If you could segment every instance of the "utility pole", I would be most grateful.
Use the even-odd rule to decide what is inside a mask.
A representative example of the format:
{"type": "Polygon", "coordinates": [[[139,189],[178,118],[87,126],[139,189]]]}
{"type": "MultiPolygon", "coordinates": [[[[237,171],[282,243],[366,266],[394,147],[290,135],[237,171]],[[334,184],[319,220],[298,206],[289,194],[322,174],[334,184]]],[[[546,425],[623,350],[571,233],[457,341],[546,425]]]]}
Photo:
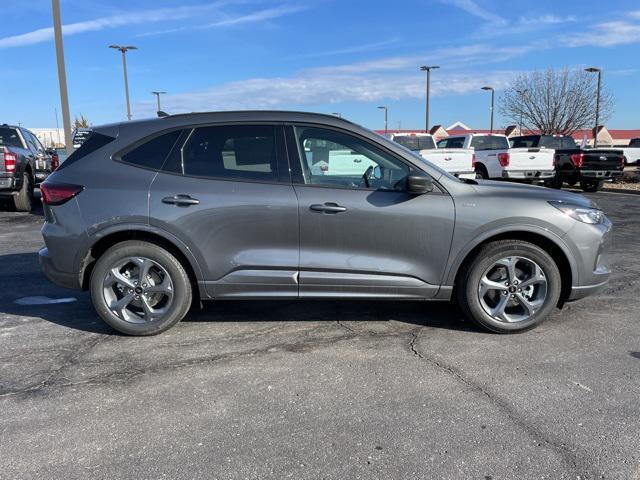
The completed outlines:
{"type": "Polygon", "coordinates": [[[426,71],[426,103],[425,126],[425,133],[429,133],[430,119],[430,90],[431,74],[431,70],[441,68],[438,66],[421,66],[420,69],[422,71],[426,71]]]}
{"type": "Polygon", "coordinates": [[[152,94],[156,96],[157,102],[157,111],[159,112],[162,110],[161,107],[160,95],[168,93],[164,91],[153,91],[152,94]]]}
{"type": "Polygon", "coordinates": [[[65,142],[65,148],[68,155],[73,154],[73,146],[67,87],[62,31],[60,8],[59,0],[52,0],[52,7],[57,66],[59,83],[60,95],[63,123],[65,142]]]}
{"type": "Polygon", "coordinates": [[[601,85],[602,69],[594,67],[590,67],[585,69],[586,72],[598,74],[597,83],[596,109],[595,126],[593,137],[594,143],[594,148],[596,148],[598,140],[599,114],[600,107],[601,85]]]}
{"type": "Polygon", "coordinates": [[[110,45],[109,48],[115,49],[121,52],[122,56],[122,59],[124,78],[125,93],[127,112],[127,117],[129,121],[132,119],[130,104],[129,93],[128,79],[126,59],[126,52],[130,50],[137,50],[137,47],[133,46],[128,46],[110,45]]]}
{"type": "Polygon", "coordinates": [[[384,130],[385,134],[388,133],[388,107],[386,106],[379,106],[376,108],[384,110],[384,122],[385,126],[384,130]]]}
{"type": "Polygon", "coordinates": [[[482,90],[489,91],[491,91],[491,107],[490,126],[490,130],[491,134],[493,133],[494,125],[494,116],[495,96],[495,92],[494,88],[489,86],[484,86],[486,87],[482,87],[482,90]]]}

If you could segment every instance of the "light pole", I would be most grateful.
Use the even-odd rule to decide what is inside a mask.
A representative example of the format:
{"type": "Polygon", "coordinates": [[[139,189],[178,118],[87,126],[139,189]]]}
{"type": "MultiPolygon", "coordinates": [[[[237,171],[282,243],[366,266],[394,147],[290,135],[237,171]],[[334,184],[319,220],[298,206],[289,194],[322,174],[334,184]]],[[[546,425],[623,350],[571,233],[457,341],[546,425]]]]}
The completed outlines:
{"type": "Polygon", "coordinates": [[[152,94],[156,96],[157,102],[157,111],[160,112],[161,110],[161,106],[160,95],[168,93],[164,91],[153,91],[152,94]]]}
{"type": "Polygon", "coordinates": [[[427,133],[429,132],[430,118],[430,88],[431,74],[431,70],[435,69],[439,69],[441,67],[433,65],[435,66],[421,66],[420,69],[422,71],[426,71],[426,103],[425,126],[425,132],[427,133]]]}
{"type": "Polygon", "coordinates": [[[59,82],[60,96],[66,151],[69,155],[73,153],[73,144],[71,132],[71,126],[68,97],[66,75],[62,34],[60,7],[59,0],[52,0],[52,6],[54,29],[54,33],[56,52],[58,76],[59,82]]]}
{"type": "Polygon", "coordinates": [[[126,58],[126,52],[129,50],[137,50],[137,47],[133,46],[128,46],[110,45],[109,48],[115,49],[121,52],[122,58],[124,77],[125,95],[126,99],[127,115],[128,120],[131,120],[132,117],[131,112],[129,96],[128,80],[126,58]]]}
{"type": "Polygon", "coordinates": [[[529,92],[528,88],[523,90],[515,90],[521,98],[521,103],[520,120],[519,131],[520,129],[519,135],[524,135],[523,130],[523,119],[524,101],[525,95],[529,92]]]}
{"type": "Polygon", "coordinates": [[[490,133],[493,133],[494,123],[494,111],[495,95],[495,91],[493,87],[487,86],[485,86],[481,89],[487,91],[491,91],[491,106],[490,133]]]}
{"type": "Polygon", "coordinates": [[[388,107],[386,106],[379,106],[376,108],[384,110],[384,114],[385,130],[384,128],[385,134],[388,132],[388,107]]]}
{"type": "Polygon", "coordinates": [[[596,109],[595,127],[593,136],[594,142],[594,148],[598,147],[597,146],[597,141],[599,122],[600,101],[601,91],[601,85],[602,69],[595,67],[590,67],[585,69],[586,72],[593,73],[598,73],[597,86],[596,109]]]}

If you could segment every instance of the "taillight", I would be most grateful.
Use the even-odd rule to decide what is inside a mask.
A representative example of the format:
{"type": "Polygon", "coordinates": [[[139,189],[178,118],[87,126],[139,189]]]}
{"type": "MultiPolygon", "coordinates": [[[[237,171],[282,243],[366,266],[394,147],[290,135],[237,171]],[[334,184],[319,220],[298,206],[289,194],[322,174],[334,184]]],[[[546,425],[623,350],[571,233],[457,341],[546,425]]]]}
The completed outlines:
{"type": "Polygon", "coordinates": [[[584,162],[584,153],[575,153],[570,156],[570,159],[573,164],[576,168],[580,168],[583,166],[584,162]]]}
{"type": "Polygon", "coordinates": [[[17,163],[17,155],[5,146],[4,149],[4,167],[6,172],[15,172],[17,163]]]}
{"type": "Polygon", "coordinates": [[[499,153],[498,156],[498,160],[501,166],[504,167],[508,167],[510,162],[510,154],[508,153],[499,153]]]}
{"type": "Polygon", "coordinates": [[[476,159],[476,155],[474,152],[472,155],[472,168],[475,169],[477,160],[476,159]]]}
{"type": "Polygon", "coordinates": [[[51,182],[45,181],[40,187],[43,202],[48,205],[59,205],[64,203],[79,194],[84,188],[83,186],[79,185],[51,182]]]}
{"type": "Polygon", "coordinates": [[[57,153],[53,153],[51,157],[51,170],[54,171],[59,167],[59,157],[57,153]]]}

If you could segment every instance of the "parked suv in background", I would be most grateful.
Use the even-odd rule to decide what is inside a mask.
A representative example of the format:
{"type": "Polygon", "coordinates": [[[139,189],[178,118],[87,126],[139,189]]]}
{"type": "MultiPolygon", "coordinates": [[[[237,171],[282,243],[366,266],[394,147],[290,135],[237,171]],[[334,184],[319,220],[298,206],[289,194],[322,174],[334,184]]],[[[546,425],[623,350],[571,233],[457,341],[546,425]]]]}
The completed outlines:
{"type": "Polygon", "coordinates": [[[605,249],[612,224],[591,200],[573,193],[517,184],[457,179],[397,144],[336,116],[304,113],[251,111],[190,114],[96,127],[93,134],[42,185],[45,221],[42,231],[47,246],[38,253],[43,271],[53,282],[68,287],[89,289],[96,310],[109,325],[126,334],[147,335],[162,332],[181,320],[196,300],[285,298],[346,298],[402,300],[448,300],[455,297],[468,317],[483,327],[496,332],[516,332],[538,325],[559,305],[597,291],[609,280],[605,249]],[[328,156],[345,167],[321,168],[328,156]]]}
{"type": "Polygon", "coordinates": [[[52,166],[52,157],[44,148],[38,139],[27,129],[20,127],[3,124],[0,127],[0,197],[11,198],[17,210],[27,212],[32,211],[34,186],[36,182],[44,181],[55,167],[55,161],[52,166]]]}

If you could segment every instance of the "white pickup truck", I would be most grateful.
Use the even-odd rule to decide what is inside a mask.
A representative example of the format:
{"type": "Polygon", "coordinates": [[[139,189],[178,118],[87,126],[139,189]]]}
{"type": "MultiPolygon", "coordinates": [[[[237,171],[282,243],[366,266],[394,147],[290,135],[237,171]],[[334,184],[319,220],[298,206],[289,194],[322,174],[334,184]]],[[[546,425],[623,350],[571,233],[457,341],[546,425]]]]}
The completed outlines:
{"type": "Polygon", "coordinates": [[[605,150],[611,150],[622,151],[624,155],[624,160],[626,165],[640,165],[640,138],[635,138],[630,141],[629,146],[622,147],[618,147],[606,148],[598,147],[598,149],[605,150]]]}
{"type": "Polygon", "coordinates": [[[450,136],[438,142],[438,149],[460,149],[474,152],[474,167],[477,178],[494,179],[510,179],[531,182],[537,182],[554,177],[554,151],[537,148],[511,148],[507,136],[496,134],[466,134],[464,135],[450,136]]]}
{"type": "Polygon", "coordinates": [[[425,133],[396,133],[386,136],[390,139],[417,153],[426,160],[457,177],[474,179],[476,176],[473,166],[473,150],[465,151],[458,149],[442,149],[437,147],[431,134],[425,133]]]}

